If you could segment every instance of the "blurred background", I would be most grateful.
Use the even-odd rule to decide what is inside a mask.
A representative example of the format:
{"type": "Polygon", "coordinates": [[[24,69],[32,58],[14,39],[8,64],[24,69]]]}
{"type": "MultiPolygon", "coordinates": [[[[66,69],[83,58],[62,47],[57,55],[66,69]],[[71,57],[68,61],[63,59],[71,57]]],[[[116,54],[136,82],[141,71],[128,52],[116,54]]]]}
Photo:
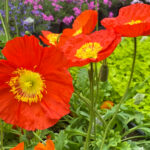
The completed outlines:
{"type": "MultiPolygon", "coordinates": [[[[83,11],[89,9],[96,9],[95,0],[9,0],[9,29],[11,36],[12,37],[19,36],[23,36],[27,30],[28,31],[37,36],[41,34],[41,30],[49,30],[56,33],[61,33],[64,28],[71,27],[73,20],[83,11]]],[[[118,15],[118,11],[121,7],[129,5],[135,3],[145,3],[150,4],[150,0],[97,0],[97,6],[99,14],[99,23],[100,23],[100,20],[106,17],[114,17],[118,15]]],[[[5,0],[1,0],[0,7],[0,11],[5,21],[5,0]]],[[[2,22],[0,20],[0,34],[3,34],[2,22]]],[[[99,24],[99,28],[100,27],[102,26],[99,24]]]]}

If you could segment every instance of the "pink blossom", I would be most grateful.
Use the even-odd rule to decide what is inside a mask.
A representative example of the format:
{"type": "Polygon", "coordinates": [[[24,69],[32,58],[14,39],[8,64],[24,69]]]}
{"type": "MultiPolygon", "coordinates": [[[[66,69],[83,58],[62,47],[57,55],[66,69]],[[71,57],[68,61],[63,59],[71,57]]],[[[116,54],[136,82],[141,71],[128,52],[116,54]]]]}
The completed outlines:
{"type": "Polygon", "coordinates": [[[78,16],[81,12],[81,11],[78,7],[74,7],[73,9],[75,16],[78,16]]]}
{"type": "Polygon", "coordinates": [[[88,5],[88,9],[95,9],[94,1],[91,1],[88,5]]]}
{"type": "Polygon", "coordinates": [[[113,12],[109,12],[109,16],[110,18],[114,16],[113,12]]]}
{"type": "Polygon", "coordinates": [[[109,0],[103,0],[103,3],[107,5],[109,0]]]}
{"type": "Polygon", "coordinates": [[[55,18],[51,15],[47,16],[46,14],[42,13],[43,20],[48,21],[53,21],[54,19],[55,18]]]}
{"type": "Polygon", "coordinates": [[[67,15],[65,18],[64,16],[63,22],[67,25],[68,25],[73,21],[74,17],[75,16],[70,16],[68,17],[67,15]]]}
{"type": "Polygon", "coordinates": [[[38,7],[39,9],[43,10],[43,6],[39,4],[38,7]]]}

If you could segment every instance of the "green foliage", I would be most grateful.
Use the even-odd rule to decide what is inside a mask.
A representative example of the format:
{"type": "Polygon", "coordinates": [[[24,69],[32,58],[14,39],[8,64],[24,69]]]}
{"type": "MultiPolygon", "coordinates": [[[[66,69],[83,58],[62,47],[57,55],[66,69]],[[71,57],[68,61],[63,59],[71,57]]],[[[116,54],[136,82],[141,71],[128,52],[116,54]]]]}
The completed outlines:
{"type": "MultiPolygon", "coordinates": [[[[133,77],[133,81],[131,85],[130,91],[126,105],[127,105],[138,111],[143,113],[148,120],[149,120],[150,112],[150,100],[149,102],[150,96],[149,97],[150,89],[150,78],[149,73],[150,67],[150,63],[149,61],[150,57],[149,53],[150,49],[149,44],[150,46],[150,37],[140,37],[138,38],[137,47],[137,55],[136,60],[135,69],[133,77]]],[[[114,52],[109,58],[108,60],[110,72],[109,77],[109,81],[113,88],[116,94],[112,94],[113,98],[117,103],[123,94],[125,89],[125,87],[127,82],[130,74],[130,70],[132,61],[133,49],[133,39],[131,38],[124,38],[121,43],[114,52]]]]}

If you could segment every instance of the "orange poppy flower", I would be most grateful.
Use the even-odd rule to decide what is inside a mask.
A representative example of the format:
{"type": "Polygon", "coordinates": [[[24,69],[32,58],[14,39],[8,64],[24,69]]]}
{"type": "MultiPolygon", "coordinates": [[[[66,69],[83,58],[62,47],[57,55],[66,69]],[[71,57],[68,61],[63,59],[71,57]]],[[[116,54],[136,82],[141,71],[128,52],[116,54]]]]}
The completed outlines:
{"type": "Polygon", "coordinates": [[[63,45],[70,37],[76,36],[80,34],[89,34],[94,30],[98,20],[98,16],[97,11],[93,10],[86,10],[80,14],[75,20],[72,26],[72,29],[66,28],[68,29],[64,29],[62,35],[60,36],[60,40],[59,45],[63,45]]]}
{"type": "Polygon", "coordinates": [[[150,35],[150,5],[146,4],[138,3],[137,4],[133,4],[129,6],[124,7],[119,10],[119,14],[117,17],[113,18],[106,18],[101,21],[102,25],[107,28],[109,29],[113,28],[116,32],[121,34],[122,36],[131,37],[135,37],[145,35],[150,35]]]}
{"type": "Polygon", "coordinates": [[[53,33],[49,31],[42,31],[43,36],[39,36],[41,40],[43,41],[46,45],[57,45],[58,42],[59,41],[59,36],[61,35],[56,33],[53,33]],[[44,36],[44,37],[43,37],[44,36]]]}
{"type": "Polygon", "coordinates": [[[115,104],[111,101],[104,101],[101,106],[100,108],[103,109],[111,109],[114,105],[115,104]]]}
{"type": "Polygon", "coordinates": [[[36,147],[35,145],[34,150],[55,150],[55,146],[52,140],[47,140],[46,143],[46,145],[45,145],[41,143],[39,143],[36,147]]]}
{"type": "Polygon", "coordinates": [[[19,143],[16,147],[9,149],[12,150],[24,150],[24,142],[19,143]]]}
{"type": "Polygon", "coordinates": [[[70,67],[75,66],[82,66],[87,64],[91,62],[97,62],[103,60],[109,56],[114,50],[121,40],[121,37],[118,35],[112,30],[102,30],[94,32],[90,35],[84,35],[84,34],[74,37],[70,39],[61,47],[64,54],[68,60],[68,65],[69,63],[70,67]]]}
{"type": "Polygon", "coordinates": [[[73,90],[72,79],[67,69],[67,62],[60,51],[54,47],[43,47],[39,45],[39,40],[33,36],[24,36],[15,38],[7,42],[2,52],[6,58],[6,60],[0,60],[0,96],[1,94],[0,103],[0,118],[6,122],[23,128],[27,130],[44,129],[52,126],[57,123],[60,118],[70,112],[69,107],[70,107],[69,103],[73,90]]]}

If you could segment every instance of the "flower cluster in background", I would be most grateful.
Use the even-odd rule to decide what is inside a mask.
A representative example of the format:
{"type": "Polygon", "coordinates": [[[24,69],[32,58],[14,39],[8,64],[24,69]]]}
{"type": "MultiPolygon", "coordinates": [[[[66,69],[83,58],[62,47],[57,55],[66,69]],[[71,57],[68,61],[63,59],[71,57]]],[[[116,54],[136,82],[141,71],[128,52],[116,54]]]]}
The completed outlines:
{"type": "MultiPolygon", "coordinates": [[[[89,9],[92,10],[96,9],[96,7],[95,0],[19,0],[15,1],[9,1],[9,22],[10,30],[12,35],[24,35],[25,31],[28,31],[32,33],[36,33],[39,34],[41,30],[51,30],[56,32],[60,32],[63,30],[56,30],[56,26],[59,28],[64,28],[71,25],[74,19],[84,11],[89,9]],[[63,23],[63,27],[59,27],[62,25],[63,23]]],[[[97,0],[97,6],[99,13],[99,20],[103,19],[105,17],[114,17],[118,15],[117,13],[120,8],[127,5],[139,2],[143,2],[140,0],[97,0]]],[[[0,12],[5,19],[4,5],[4,2],[3,1],[0,5],[0,12]]],[[[2,31],[2,24],[0,20],[0,31],[2,31]]],[[[149,0],[145,0],[146,3],[150,3],[150,1],[149,0]]]]}

